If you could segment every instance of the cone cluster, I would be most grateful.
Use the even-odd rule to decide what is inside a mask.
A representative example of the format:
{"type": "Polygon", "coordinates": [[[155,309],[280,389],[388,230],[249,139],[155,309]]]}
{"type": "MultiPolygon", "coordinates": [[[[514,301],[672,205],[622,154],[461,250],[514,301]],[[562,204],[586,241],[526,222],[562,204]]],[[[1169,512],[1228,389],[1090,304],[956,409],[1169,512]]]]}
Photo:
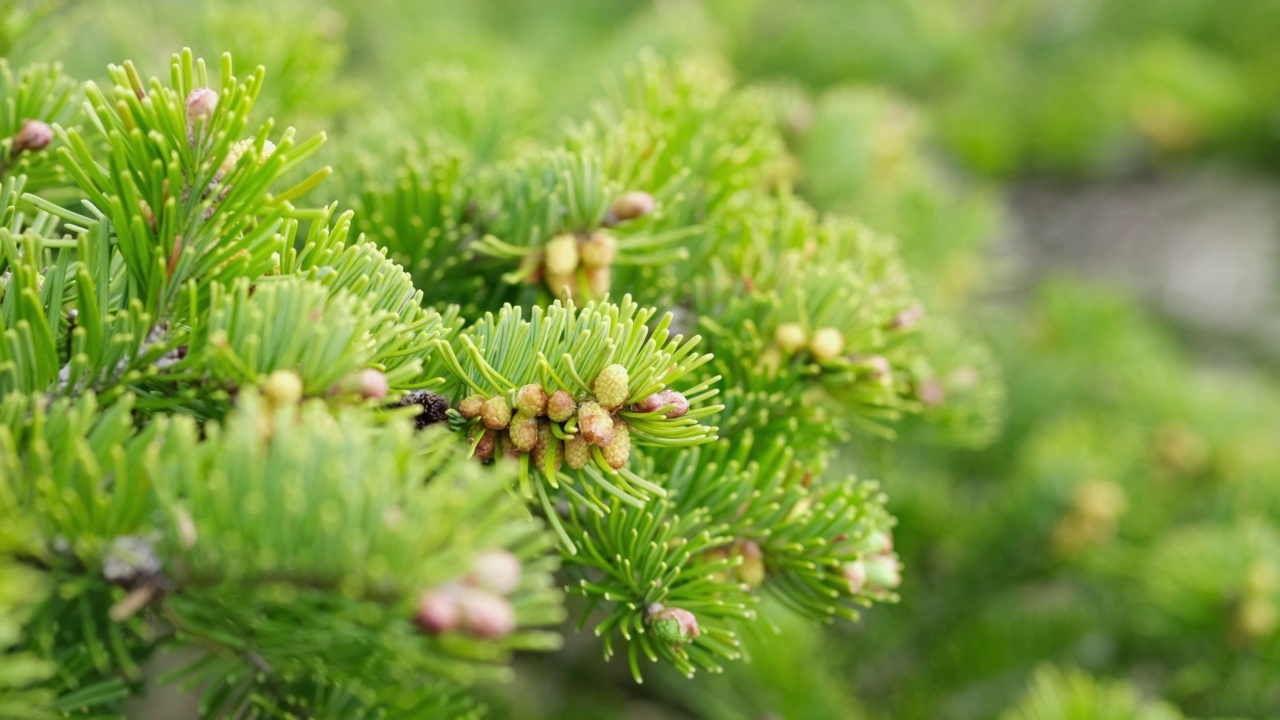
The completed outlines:
{"type": "MultiPolygon", "coordinates": [[[[477,394],[469,396],[459,402],[457,410],[467,420],[476,421],[472,436],[475,457],[483,462],[492,459],[499,450],[508,455],[529,454],[537,467],[557,470],[564,464],[575,470],[584,468],[593,458],[593,448],[599,448],[602,458],[614,470],[626,465],[631,453],[630,428],[617,413],[630,399],[629,377],[625,366],[614,364],[603,368],[592,382],[593,395],[578,399],[562,388],[549,394],[539,384],[531,383],[518,389],[513,406],[506,395],[487,397],[477,394]]],[[[680,394],[668,390],[650,397],[663,399],[651,409],[668,408],[667,417],[677,417],[688,411],[688,401],[680,394]]],[[[634,406],[659,401],[648,398],[634,406]]]]}
{"type": "MultiPolygon", "coordinates": [[[[565,301],[580,294],[584,284],[592,299],[599,299],[608,294],[611,286],[612,272],[611,267],[618,254],[617,238],[606,229],[598,229],[588,233],[563,233],[553,236],[546,244],[543,251],[542,277],[548,288],[557,297],[565,301]]],[[[606,224],[610,225],[640,217],[652,211],[655,205],[653,197],[643,192],[628,192],[618,197],[606,216],[606,224]]]]}
{"type": "Polygon", "coordinates": [[[519,586],[522,576],[522,566],[515,556],[503,549],[480,552],[473,560],[470,572],[462,578],[425,591],[420,597],[414,621],[424,633],[433,635],[459,631],[481,638],[499,638],[509,634],[515,630],[517,622],[515,610],[508,598],[519,586]]]}
{"type": "Polygon", "coordinates": [[[863,542],[862,557],[855,561],[844,563],[841,570],[848,587],[849,594],[854,595],[866,593],[881,595],[899,586],[901,582],[901,566],[893,550],[892,538],[887,532],[875,531],[863,542]]]}

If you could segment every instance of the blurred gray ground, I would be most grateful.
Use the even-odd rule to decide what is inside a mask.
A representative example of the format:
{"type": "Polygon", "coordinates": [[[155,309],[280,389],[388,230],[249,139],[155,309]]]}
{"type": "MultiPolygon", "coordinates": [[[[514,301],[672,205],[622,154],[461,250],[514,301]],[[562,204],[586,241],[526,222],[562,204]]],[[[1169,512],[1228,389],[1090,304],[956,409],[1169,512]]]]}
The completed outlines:
{"type": "Polygon", "coordinates": [[[1023,183],[1010,193],[1010,218],[1006,249],[1023,280],[1032,280],[1063,269],[1124,286],[1138,292],[1148,304],[1195,330],[1236,337],[1259,346],[1273,357],[1280,357],[1280,185],[1264,178],[1205,172],[1181,177],[1122,181],[1073,186],[1051,183],[1023,183]]]}

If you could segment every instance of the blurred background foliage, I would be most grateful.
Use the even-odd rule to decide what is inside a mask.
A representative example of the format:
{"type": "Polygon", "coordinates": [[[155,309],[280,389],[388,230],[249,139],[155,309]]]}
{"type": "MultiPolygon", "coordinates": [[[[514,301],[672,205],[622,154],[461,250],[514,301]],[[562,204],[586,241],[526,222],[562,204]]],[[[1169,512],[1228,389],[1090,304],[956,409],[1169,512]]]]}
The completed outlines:
{"type": "MultiPolygon", "coordinates": [[[[815,630],[776,611],[768,650],[718,676],[692,681],[659,672],[637,687],[622,664],[601,665],[594,644],[571,635],[565,654],[521,661],[516,684],[490,689],[494,716],[520,718],[1007,718],[1011,720],[1277,717],[1280,707],[1280,395],[1275,340],[1278,227],[1273,176],[1280,164],[1280,0],[807,0],[734,0],[236,1],[22,2],[0,1],[0,49],[13,66],[59,58],[72,78],[100,78],[104,64],[129,56],[154,71],[182,44],[209,58],[230,49],[240,63],[271,68],[259,112],[336,136],[322,159],[338,168],[331,197],[353,206],[367,185],[395,179],[395,159],[426,148],[482,164],[530,138],[553,133],[642,51],[706,61],[731,73],[773,111],[793,160],[783,171],[798,192],[822,210],[850,214],[898,239],[930,301],[991,340],[1005,375],[1008,409],[1003,431],[985,448],[942,446],[924,425],[904,427],[895,447],[860,437],[846,451],[881,479],[900,522],[893,538],[907,568],[900,605],[874,608],[860,624],[815,630]],[[1091,192],[1121,203],[1152,191],[1197,202],[1147,202],[1121,226],[1089,224],[1109,206],[1076,202],[1091,192]],[[1225,320],[1178,314],[1174,296],[1225,309],[1225,320]],[[1155,290],[1109,271],[1129,261],[1143,278],[1167,270],[1155,290]],[[1179,237],[1190,226],[1191,258],[1161,260],[1179,237]],[[1228,302],[1246,291],[1241,278],[1256,278],[1249,304],[1228,302]],[[1224,272],[1207,276],[1194,270],[1223,257],[1224,272]],[[1198,220],[1215,212],[1234,221],[1202,227],[1198,220]],[[426,117],[437,130],[429,138],[416,131],[426,117]],[[1233,222],[1248,212],[1262,213],[1256,224],[1233,222]],[[1136,247],[1136,262],[1109,254],[1136,247]],[[1261,204],[1233,204],[1261,193],[1261,204]]],[[[955,358],[953,378],[995,365],[991,358],[955,358]]],[[[10,622],[0,611],[0,649],[10,622]]]]}

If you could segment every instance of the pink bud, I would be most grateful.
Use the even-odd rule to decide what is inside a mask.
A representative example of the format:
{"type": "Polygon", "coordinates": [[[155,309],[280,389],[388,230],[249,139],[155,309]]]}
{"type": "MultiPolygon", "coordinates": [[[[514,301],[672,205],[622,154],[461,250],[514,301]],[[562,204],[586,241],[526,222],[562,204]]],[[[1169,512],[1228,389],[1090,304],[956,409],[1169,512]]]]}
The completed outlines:
{"type": "Polygon", "coordinates": [[[910,329],[918,325],[924,316],[924,308],[918,304],[898,312],[891,322],[891,327],[895,329],[910,329]]]}
{"type": "Polygon", "coordinates": [[[673,390],[663,390],[660,395],[663,404],[671,406],[664,415],[669,419],[673,419],[681,417],[689,411],[690,405],[688,401],[683,394],[673,390]]]}
{"type": "Polygon", "coordinates": [[[384,373],[371,368],[366,368],[360,372],[358,377],[360,394],[367,399],[384,399],[389,391],[388,381],[384,373]]]}
{"type": "Polygon", "coordinates": [[[510,552],[503,550],[490,550],[478,553],[472,561],[471,572],[467,580],[468,584],[501,595],[509,595],[519,586],[522,574],[522,567],[518,559],[510,552]]]}
{"type": "Polygon", "coordinates": [[[633,404],[632,409],[637,412],[644,413],[655,411],[659,409],[665,404],[662,399],[662,392],[652,394],[633,404]]]}
{"type": "Polygon", "coordinates": [[[925,405],[931,407],[940,405],[946,400],[946,390],[942,383],[936,378],[929,378],[922,382],[918,391],[918,395],[921,402],[925,405]]]}
{"type": "Polygon", "coordinates": [[[13,137],[11,149],[14,155],[27,151],[40,151],[47,147],[53,139],[53,132],[51,126],[41,121],[28,119],[23,121],[21,128],[13,137]]]}
{"type": "Polygon", "coordinates": [[[431,634],[437,634],[454,630],[458,625],[460,615],[456,589],[450,587],[424,592],[420,598],[414,622],[425,632],[431,634]]]}
{"type": "Polygon", "coordinates": [[[473,635],[484,638],[498,638],[509,634],[516,629],[516,618],[514,609],[508,601],[500,597],[478,589],[464,589],[459,592],[458,605],[461,612],[461,624],[464,629],[473,635]]]}
{"type": "Polygon", "coordinates": [[[654,607],[651,607],[648,622],[657,638],[669,643],[682,645],[699,636],[700,631],[696,618],[692,612],[679,608],[662,608],[653,613],[654,607]]]}
{"type": "Polygon", "coordinates": [[[218,104],[219,96],[214,90],[207,88],[198,88],[191,91],[186,99],[186,118],[189,126],[194,125],[199,122],[206,121],[211,117],[218,104]]]}
{"type": "Polygon", "coordinates": [[[861,592],[866,585],[867,579],[867,569],[865,563],[861,561],[856,561],[845,563],[842,568],[842,572],[845,579],[848,584],[849,593],[855,595],[861,592]]]}

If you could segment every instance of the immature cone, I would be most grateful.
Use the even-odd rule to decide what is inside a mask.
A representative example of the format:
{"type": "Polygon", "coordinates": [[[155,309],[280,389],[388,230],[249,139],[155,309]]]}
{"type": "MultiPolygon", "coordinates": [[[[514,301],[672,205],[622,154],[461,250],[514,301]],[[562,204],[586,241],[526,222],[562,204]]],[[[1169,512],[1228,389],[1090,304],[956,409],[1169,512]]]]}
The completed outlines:
{"type": "Polygon", "coordinates": [[[480,416],[485,404],[486,398],[478,394],[474,394],[465,398],[459,403],[458,410],[463,417],[469,420],[480,416]]]}
{"type": "Polygon", "coordinates": [[[862,541],[861,546],[868,554],[875,555],[880,555],[888,553],[893,550],[893,543],[892,536],[886,532],[877,530],[872,532],[862,541]]]}
{"type": "Polygon", "coordinates": [[[793,354],[803,349],[808,341],[807,335],[803,327],[797,323],[783,323],[775,330],[775,343],[784,353],[793,354]]]}
{"type": "Polygon", "coordinates": [[[611,288],[611,268],[607,266],[599,267],[587,268],[585,273],[587,286],[592,298],[597,299],[602,298],[608,294],[611,288]]]}
{"type": "Polygon", "coordinates": [[[625,466],[630,456],[631,446],[628,427],[622,420],[615,418],[613,422],[614,435],[611,441],[603,447],[603,456],[608,465],[616,470],[625,466]]]}
{"type": "Polygon", "coordinates": [[[41,120],[24,120],[20,129],[13,137],[11,147],[11,153],[15,156],[25,151],[39,151],[44,149],[52,142],[53,132],[50,126],[41,120]]]}
{"type": "Polygon", "coordinates": [[[548,271],[545,273],[544,280],[549,290],[558,298],[562,300],[566,300],[573,297],[578,287],[578,280],[574,272],[554,273],[548,271]]]}
{"type": "Polygon", "coordinates": [[[487,429],[483,429],[481,436],[475,447],[473,454],[475,458],[481,462],[487,462],[493,459],[497,446],[497,436],[494,430],[487,429]]]}
{"type": "Polygon", "coordinates": [[[752,588],[758,587],[764,582],[766,575],[766,570],[761,549],[757,543],[748,539],[735,544],[734,552],[742,557],[742,562],[736,569],[736,574],[739,581],[752,588]]]}
{"type": "Polygon", "coordinates": [[[578,427],[579,433],[587,443],[602,447],[606,446],[614,437],[613,420],[609,412],[598,403],[589,401],[583,403],[578,409],[578,427]]]}
{"type": "Polygon", "coordinates": [[[372,368],[366,368],[357,373],[350,383],[350,387],[362,397],[366,399],[384,399],[389,391],[388,381],[384,373],[372,368]]]}
{"type": "Polygon", "coordinates": [[[548,398],[547,405],[547,414],[550,419],[556,422],[566,422],[576,414],[577,410],[577,405],[572,396],[566,390],[557,390],[548,398]]]}
{"type": "Polygon", "coordinates": [[[207,88],[198,88],[190,92],[186,101],[186,117],[189,128],[200,122],[207,121],[212,115],[218,104],[219,96],[214,90],[207,88]]]}
{"type": "Polygon", "coordinates": [[[514,608],[506,599],[482,590],[465,588],[459,591],[457,603],[460,614],[460,623],[462,628],[471,634],[483,638],[498,638],[509,634],[516,629],[516,618],[514,608]]]}
{"type": "Polygon", "coordinates": [[[593,390],[600,405],[612,412],[625,403],[629,395],[629,377],[626,368],[619,364],[611,364],[600,371],[593,383],[593,390]]]}
{"type": "Polygon", "coordinates": [[[612,215],[617,221],[621,222],[641,217],[653,211],[655,207],[655,200],[649,193],[640,191],[632,191],[621,194],[614,202],[611,209],[612,215]]]}
{"type": "Polygon", "coordinates": [[[841,332],[834,328],[822,328],[815,331],[810,343],[810,351],[818,361],[823,362],[834,360],[844,351],[844,338],[841,332]]]}
{"type": "Polygon", "coordinates": [[[535,383],[531,383],[521,387],[517,392],[516,401],[516,406],[519,411],[535,417],[543,415],[547,408],[548,396],[541,386],[535,383]]]}
{"type": "Polygon", "coordinates": [[[497,395],[486,400],[481,410],[480,416],[485,426],[497,430],[507,428],[512,418],[512,413],[505,396],[497,395]]]}
{"type": "Polygon", "coordinates": [[[278,408],[297,404],[301,400],[303,393],[303,384],[301,379],[295,372],[287,370],[277,370],[268,377],[263,389],[263,393],[271,407],[278,408]]]}
{"type": "Polygon", "coordinates": [[[867,580],[870,585],[883,589],[890,589],[898,587],[901,582],[900,568],[897,559],[891,555],[882,555],[867,559],[866,564],[867,580]]]}
{"type": "Polygon", "coordinates": [[[655,637],[672,645],[684,645],[699,636],[700,632],[696,618],[691,612],[678,608],[661,608],[649,615],[648,622],[655,637]]]}
{"type": "Polygon", "coordinates": [[[935,407],[942,404],[946,399],[946,388],[938,378],[928,378],[919,384],[918,395],[919,399],[924,406],[935,407]]]}
{"type": "Polygon", "coordinates": [[[515,555],[505,550],[487,550],[479,553],[473,558],[470,572],[465,581],[467,585],[500,595],[509,595],[519,586],[522,575],[522,567],[515,555]]]}
{"type": "Polygon", "coordinates": [[[890,324],[891,328],[906,330],[915,327],[924,317],[924,308],[919,305],[914,305],[895,314],[890,324]]]}
{"type": "Polygon", "coordinates": [[[601,231],[597,231],[579,245],[579,254],[582,265],[588,269],[606,267],[610,265],[616,257],[617,249],[617,241],[611,233],[601,231]]]}
{"type": "Polygon", "coordinates": [[[848,589],[849,593],[855,595],[860,593],[866,586],[868,578],[867,566],[862,560],[845,563],[842,567],[842,572],[845,579],[848,584],[848,589]]]}
{"type": "Polygon", "coordinates": [[[869,377],[884,384],[892,380],[892,367],[889,361],[885,357],[878,355],[872,355],[862,360],[861,364],[867,368],[867,373],[869,377]]]}
{"type": "Polygon", "coordinates": [[[512,417],[509,426],[509,432],[512,444],[520,450],[527,452],[532,450],[536,444],[538,439],[537,418],[521,410],[512,417]]]}
{"type": "Polygon", "coordinates": [[[559,470],[563,461],[563,446],[561,440],[553,434],[550,424],[544,420],[539,420],[538,425],[538,439],[532,452],[532,458],[535,466],[545,471],[549,458],[555,470],[559,470]]]}
{"type": "Polygon", "coordinates": [[[562,276],[571,273],[577,268],[579,261],[578,247],[576,237],[570,234],[561,234],[553,237],[547,242],[544,252],[544,268],[549,278],[554,275],[562,276]]]}
{"type": "Polygon", "coordinates": [[[423,593],[420,598],[414,620],[420,629],[429,634],[438,634],[451,631],[457,628],[460,620],[460,614],[456,589],[451,587],[442,589],[429,590],[423,593]]]}
{"type": "Polygon", "coordinates": [[[584,438],[580,431],[578,434],[564,441],[564,453],[565,461],[573,470],[579,470],[585,467],[591,459],[591,451],[590,446],[584,438]]]}

